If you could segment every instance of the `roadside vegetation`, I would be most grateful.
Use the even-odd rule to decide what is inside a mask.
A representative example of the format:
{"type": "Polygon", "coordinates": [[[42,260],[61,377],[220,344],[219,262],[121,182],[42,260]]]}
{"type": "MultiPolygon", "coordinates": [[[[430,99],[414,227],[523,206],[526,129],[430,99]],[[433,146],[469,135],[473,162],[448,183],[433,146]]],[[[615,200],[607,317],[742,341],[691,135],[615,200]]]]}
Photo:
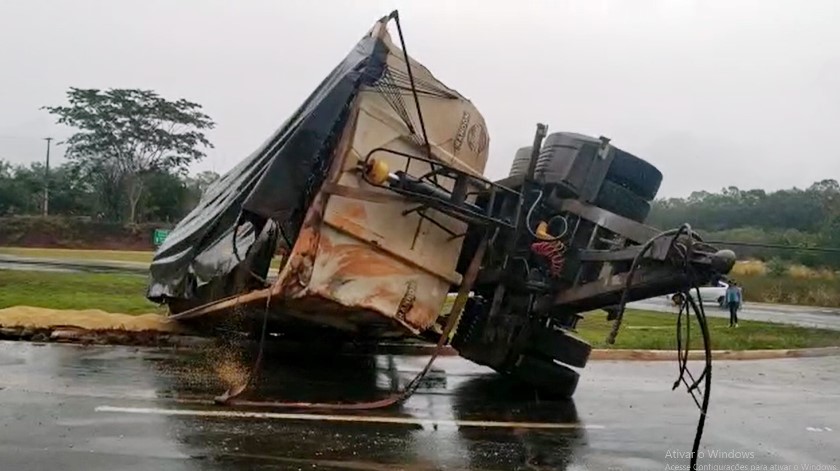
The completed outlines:
{"type": "MultiPolygon", "coordinates": [[[[57,309],[99,309],[109,312],[130,314],[165,313],[164,309],[146,300],[144,296],[147,284],[147,277],[134,275],[0,271],[0,309],[15,306],[27,306],[57,309]]],[[[761,322],[742,321],[738,329],[727,328],[728,319],[710,317],[709,322],[712,333],[713,348],[735,350],[840,346],[840,332],[802,328],[761,322]]],[[[629,310],[615,345],[608,348],[642,349],[675,349],[675,314],[629,310]]],[[[579,333],[597,348],[607,348],[604,341],[613,323],[606,321],[606,314],[599,311],[588,314],[579,324],[579,333]]],[[[702,347],[699,326],[692,320],[691,348],[698,349],[702,347]]]]}
{"type": "Polygon", "coordinates": [[[719,242],[714,245],[733,249],[742,261],[736,267],[732,275],[744,288],[746,301],[840,307],[840,251],[840,183],[831,178],[814,183],[806,188],[790,188],[771,192],[760,189],[725,188],[718,192],[697,191],[684,198],[668,198],[656,200],[646,223],[656,227],[669,228],[688,222],[709,241],[721,241],[752,245],[727,245],[719,242]],[[797,250],[798,247],[806,247],[813,250],[797,250]]]}
{"type": "MultiPolygon", "coordinates": [[[[840,333],[828,330],[808,328],[753,321],[739,321],[739,328],[729,328],[727,318],[707,317],[710,332],[712,349],[725,350],[783,349],[840,346],[840,333]]],[[[596,348],[668,350],[676,349],[676,314],[629,310],[625,314],[620,332],[614,345],[607,345],[605,341],[612,327],[612,321],[606,321],[606,313],[597,311],[586,315],[578,324],[578,333],[596,348]]],[[[696,320],[692,315],[690,327],[690,349],[702,350],[702,333],[696,320]]],[[[683,329],[686,321],[683,316],[683,329]]]]}
{"type": "Polygon", "coordinates": [[[798,264],[791,264],[778,259],[773,259],[766,263],[758,260],[739,262],[735,267],[731,275],[743,288],[745,301],[787,304],[832,307],[840,307],[840,277],[836,271],[826,268],[813,268],[798,264]]]}

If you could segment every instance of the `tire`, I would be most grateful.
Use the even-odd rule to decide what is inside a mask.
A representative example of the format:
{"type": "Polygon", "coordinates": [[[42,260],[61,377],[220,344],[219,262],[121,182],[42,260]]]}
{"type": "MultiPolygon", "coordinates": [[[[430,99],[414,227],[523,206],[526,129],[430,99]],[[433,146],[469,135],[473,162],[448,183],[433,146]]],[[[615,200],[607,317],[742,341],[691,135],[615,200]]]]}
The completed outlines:
{"type": "Polygon", "coordinates": [[[593,202],[596,206],[619,215],[638,222],[644,222],[651,209],[650,203],[629,189],[609,180],[604,180],[598,195],[593,202]]]}
{"type": "Polygon", "coordinates": [[[548,327],[540,326],[531,331],[528,345],[528,349],[548,358],[554,359],[562,363],[575,367],[584,368],[591,353],[592,347],[585,341],[567,331],[554,329],[548,327]]]}
{"type": "Polygon", "coordinates": [[[550,361],[522,354],[511,372],[512,376],[534,387],[547,398],[564,399],[571,399],[577,387],[580,374],[569,368],[550,361]]]}
{"type": "Polygon", "coordinates": [[[657,168],[645,161],[633,155],[619,149],[615,149],[615,155],[606,175],[606,179],[626,187],[645,200],[649,201],[654,199],[660,187],[663,177],[661,172],[657,168]]]}
{"type": "Polygon", "coordinates": [[[719,306],[721,309],[725,309],[726,307],[724,302],[724,298],[725,297],[722,296],[718,297],[717,302],[719,306]]]}

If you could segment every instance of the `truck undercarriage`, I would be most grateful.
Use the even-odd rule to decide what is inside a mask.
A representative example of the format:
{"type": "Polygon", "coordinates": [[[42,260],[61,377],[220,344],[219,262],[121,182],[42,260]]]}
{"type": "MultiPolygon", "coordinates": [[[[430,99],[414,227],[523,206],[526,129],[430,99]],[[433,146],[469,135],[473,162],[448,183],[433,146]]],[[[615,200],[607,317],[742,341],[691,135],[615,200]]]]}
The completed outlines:
{"type": "Polygon", "coordinates": [[[400,31],[401,50],[391,43],[385,25],[394,15],[381,19],[284,127],[256,152],[210,189],[196,210],[182,221],[155,255],[148,298],[168,304],[173,318],[200,327],[212,326],[239,314],[246,330],[300,335],[323,328],[357,338],[423,337],[451,343],[461,356],[533,385],[546,394],[571,398],[592,347],[574,334],[578,319],[604,311],[619,324],[626,302],[688,290],[732,269],[735,254],[709,246],[687,227],[663,232],[643,224],[663,177],[655,167],[612,144],[609,139],[562,132],[548,135],[546,126],[538,124],[532,145],[519,150],[507,178],[493,183],[482,176],[490,142],[483,119],[470,102],[435,79],[428,70],[408,56],[400,31]],[[271,259],[280,250],[283,261],[275,279],[269,276],[271,259]],[[440,313],[445,300],[457,293],[452,313],[440,313]]]}

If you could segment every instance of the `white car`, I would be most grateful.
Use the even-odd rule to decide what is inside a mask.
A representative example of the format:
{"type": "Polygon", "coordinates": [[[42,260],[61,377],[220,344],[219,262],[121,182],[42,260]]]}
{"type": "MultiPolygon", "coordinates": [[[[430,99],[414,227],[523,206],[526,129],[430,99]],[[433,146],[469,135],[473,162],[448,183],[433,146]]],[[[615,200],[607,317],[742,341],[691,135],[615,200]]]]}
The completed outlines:
{"type": "MultiPolygon", "coordinates": [[[[725,294],[729,284],[719,280],[715,285],[709,286],[704,286],[699,288],[700,296],[704,305],[708,305],[715,304],[722,308],[725,308],[725,294]]],[[[668,296],[673,304],[677,306],[681,305],[683,301],[683,297],[682,293],[676,293],[668,296]]],[[[696,290],[691,291],[692,296],[696,296],[696,290]]]]}

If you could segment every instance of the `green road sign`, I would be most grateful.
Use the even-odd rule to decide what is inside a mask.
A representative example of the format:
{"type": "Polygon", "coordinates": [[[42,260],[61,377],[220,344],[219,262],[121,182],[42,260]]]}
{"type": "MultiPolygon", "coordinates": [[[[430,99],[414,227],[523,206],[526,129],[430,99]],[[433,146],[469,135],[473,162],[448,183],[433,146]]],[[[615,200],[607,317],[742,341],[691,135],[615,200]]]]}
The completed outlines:
{"type": "Polygon", "coordinates": [[[155,229],[153,233],[153,242],[155,246],[160,246],[164,241],[168,235],[171,230],[165,229],[155,229]]]}

